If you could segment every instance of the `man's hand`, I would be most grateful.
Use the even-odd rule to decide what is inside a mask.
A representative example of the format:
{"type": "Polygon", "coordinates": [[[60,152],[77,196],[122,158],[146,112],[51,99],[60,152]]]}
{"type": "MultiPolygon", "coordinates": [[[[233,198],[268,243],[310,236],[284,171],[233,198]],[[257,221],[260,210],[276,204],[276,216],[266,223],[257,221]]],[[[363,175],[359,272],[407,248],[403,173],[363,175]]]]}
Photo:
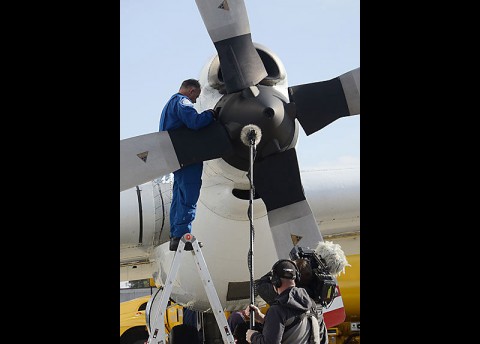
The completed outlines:
{"type": "Polygon", "coordinates": [[[218,120],[218,117],[219,113],[213,109],[209,109],[211,112],[214,119],[214,120],[218,120]]]}
{"type": "Polygon", "coordinates": [[[247,307],[244,311],[244,313],[249,314],[252,309],[254,312],[254,317],[255,321],[262,324],[263,322],[264,324],[264,319],[265,315],[262,313],[258,307],[252,304],[248,306],[247,307]]]}
{"type": "Polygon", "coordinates": [[[246,337],[246,341],[249,343],[251,343],[251,338],[252,334],[257,332],[259,332],[254,330],[248,329],[247,328],[246,337]]]}

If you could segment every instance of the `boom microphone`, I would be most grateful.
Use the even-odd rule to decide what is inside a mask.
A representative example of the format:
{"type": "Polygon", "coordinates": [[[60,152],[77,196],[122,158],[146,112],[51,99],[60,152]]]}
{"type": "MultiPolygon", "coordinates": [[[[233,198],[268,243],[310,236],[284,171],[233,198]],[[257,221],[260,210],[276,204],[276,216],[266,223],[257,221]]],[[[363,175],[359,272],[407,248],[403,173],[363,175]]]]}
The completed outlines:
{"type": "Polygon", "coordinates": [[[323,241],[318,244],[315,250],[316,253],[321,256],[325,263],[327,268],[332,275],[338,276],[342,271],[345,275],[345,266],[351,266],[348,262],[342,249],[340,245],[334,243],[329,241],[323,241]]]}
{"type": "Polygon", "coordinates": [[[261,138],[261,130],[257,125],[251,124],[247,124],[249,125],[244,126],[241,131],[240,136],[241,141],[247,146],[253,145],[257,145],[260,142],[261,138]]]}

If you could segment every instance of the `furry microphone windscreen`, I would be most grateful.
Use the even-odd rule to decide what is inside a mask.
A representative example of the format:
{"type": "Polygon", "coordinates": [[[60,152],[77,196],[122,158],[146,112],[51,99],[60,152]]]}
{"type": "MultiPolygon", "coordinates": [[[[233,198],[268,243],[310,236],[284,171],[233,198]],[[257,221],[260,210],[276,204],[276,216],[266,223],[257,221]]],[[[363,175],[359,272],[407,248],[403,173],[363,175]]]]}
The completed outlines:
{"type": "Polygon", "coordinates": [[[326,264],[329,271],[332,275],[336,276],[340,275],[341,272],[345,273],[345,266],[351,266],[348,262],[344,253],[340,245],[334,243],[329,241],[324,241],[319,243],[315,250],[316,253],[322,257],[326,264]]]}
{"type": "Polygon", "coordinates": [[[261,129],[257,126],[253,124],[249,124],[245,126],[244,126],[241,131],[240,136],[241,141],[247,146],[251,145],[250,144],[250,135],[253,135],[254,144],[256,145],[260,142],[262,134],[261,133],[261,129]]]}

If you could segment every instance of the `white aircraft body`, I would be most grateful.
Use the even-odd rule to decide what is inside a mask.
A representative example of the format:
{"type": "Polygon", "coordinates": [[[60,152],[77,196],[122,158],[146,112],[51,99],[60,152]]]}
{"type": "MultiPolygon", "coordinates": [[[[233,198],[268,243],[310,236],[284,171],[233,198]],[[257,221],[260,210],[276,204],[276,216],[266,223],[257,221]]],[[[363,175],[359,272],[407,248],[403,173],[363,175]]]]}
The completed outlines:
{"type": "MultiPolygon", "coordinates": [[[[228,283],[249,281],[250,275],[247,262],[248,256],[250,232],[250,224],[247,213],[249,201],[232,197],[232,189],[242,184],[244,188],[249,185],[244,173],[231,169],[229,176],[222,173],[228,167],[221,159],[204,162],[203,184],[197,208],[197,216],[192,226],[192,234],[205,245],[202,250],[219,297],[226,310],[244,309],[249,302],[249,299],[227,301],[228,283]]],[[[120,193],[121,272],[120,281],[149,278],[155,276],[158,285],[163,285],[175,254],[169,248],[169,216],[173,181],[168,178],[160,178],[124,191],[120,193]]],[[[359,178],[359,165],[349,168],[343,168],[303,171],[301,174],[306,196],[324,239],[340,244],[346,255],[359,254],[360,230],[359,201],[360,197],[359,178]]],[[[254,265],[255,279],[268,272],[277,258],[268,221],[266,207],[260,198],[253,201],[254,251],[254,265]]],[[[208,310],[210,305],[192,257],[188,255],[182,263],[172,298],[178,302],[200,310],[208,310]]]]}

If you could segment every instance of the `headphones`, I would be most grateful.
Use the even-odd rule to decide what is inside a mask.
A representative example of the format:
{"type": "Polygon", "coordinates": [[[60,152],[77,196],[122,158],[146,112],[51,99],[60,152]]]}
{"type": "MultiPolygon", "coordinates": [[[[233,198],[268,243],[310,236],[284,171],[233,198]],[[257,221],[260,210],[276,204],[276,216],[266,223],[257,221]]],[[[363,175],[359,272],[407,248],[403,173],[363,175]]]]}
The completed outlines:
{"type": "MultiPolygon", "coordinates": [[[[294,266],[295,270],[294,274],[295,276],[295,283],[298,283],[300,280],[300,273],[296,264],[294,261],[287,259],[282,259],[278,261],[277,261],[272,268],[271,272],[272,276],[271,278],[271,282],[276,288],[280,287],[282,283],[281,278],[288,278],[287,276],[283,275],[284,276],[279,276],[276,271],[277,266],[281,263],[284,262],[289,262],[294,266]]],[[[286,271],[286,273],[291,273],[288,271],[286,271]]],[[[293,273],[292,276],[293,278],[293,273]]]]}

